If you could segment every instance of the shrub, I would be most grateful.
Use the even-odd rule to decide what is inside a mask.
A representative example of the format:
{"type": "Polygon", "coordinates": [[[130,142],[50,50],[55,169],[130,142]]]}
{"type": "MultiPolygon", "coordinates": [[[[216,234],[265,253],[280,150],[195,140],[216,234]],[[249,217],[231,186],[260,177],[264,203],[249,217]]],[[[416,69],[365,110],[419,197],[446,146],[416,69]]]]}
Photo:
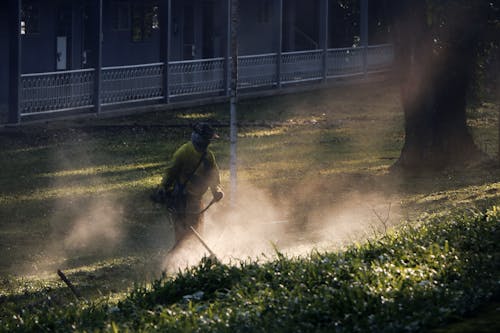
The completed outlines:
{"type": "Polygon", "coordinates": [[[186,332],[252,332],[256,331],[283,332],[360,332],[373,331],[382,332],[421,331],[463,315],[500,292],[500,209],[495,207],[485,213],[423,222],[417,226],[406,225],[396,231],[336,253],[313,252],[306,257],[288,258],[278,253],[275,260],[263,263],[253,261],[227,265],[205,259],[198,265],[174,277],[163,276],[149,287],[138,287],[124,300],[116,304],[77,304],[63,308],[45,304],[35,310],[15,315],[2,323],[4,330],[13,331],[49,330],[60,331],[74,330],[186,332]]]}

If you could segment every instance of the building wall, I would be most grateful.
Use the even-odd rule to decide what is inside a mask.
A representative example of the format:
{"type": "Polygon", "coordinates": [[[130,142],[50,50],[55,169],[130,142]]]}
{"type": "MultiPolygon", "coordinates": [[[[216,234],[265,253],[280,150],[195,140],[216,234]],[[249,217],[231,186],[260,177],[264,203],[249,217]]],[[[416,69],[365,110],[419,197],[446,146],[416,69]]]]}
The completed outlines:
{"type": "Polygon", "coordinates": [[[172,5],[171,41],[170,58],[173,61],[223,57],[226,51],[227,0],[173,0],[172,5]]]}
{"type": "Polygon", "coordinates": [[[321,17],[320,4],[319,0],[311,0],[307,1],[295,0],[284,1],[283,12],[284,10],[283,16],[284,20],[283,25],[283,51],[297,51],[312,50],[320,48],[320,29],[321,17]]]}
{"type": "Polygon", "coordinates": [[[56,8],[53,0],[40,0],[39,33],[27,34],[22,36],[21,48],[22,58],[21,72],[25,73],[48,72],[55,71],[56,67],[56,63],[55,59],[56,55],[56,39],[55,34],[56,8]]]}
{"type": "Polygon", "coordinates": [[[183,20],[182,22],[183,14],[183,10],[182,1],[177,1],[173,0],[171,10],[172,10],[171,17],[172,23],[171,21],[170,51],[170,60],[182,60],[183,55],[182,54],[183,40],[182,42],[183,20]]]}
{"type": "Polygon", "coordinates": [[[226,28],[228,20],[227,17],[227,0],[195,0],[195,16],[196,20],[195,25],[197,50],[195,56],[196,59],[205,58],[211,58],[224,57],[226,53],[226,28]]]}
{"type": "MultiPolygon", "coordinates": [[[[103,1],[103,40],[102,51],[103,67],[112,66],[120,66],[160,62],[160,29],[153,29],[151,37],[141,41],[132,41],[132,30],[117,30],[113,28],[112,19],[114,2],[110,0],[108,1],[103,1]]],[[[142,3],[142,1],[137,0],[130,2],[134,4],[142,3]]]]}
{"type": "Polygon", "coordinates": [[[321,21],[320,2],[319,0],[311,0],[307,1],[296,1],[296,19],[295,34],[297,51],[302,50],[308,50],[320,48],[320,25],[321,21]]]}
{"type": "Polygon", "coordinates": [[[226,43],[227,15],[227,0],[219,0],[215,2],[212,17],[213,15],[213,35],[212,40],[208,42],[213,44],[214,57],[224,57],[226,53],[226,49],[227,47],[226,43]]]}
{"type": "Polygon", "coordinates": [[[360,31],[360,26],[359,22],[360,16],[360,2],[358,1],[354,2],[352,6],[348,7],[343,7],[334,1],[330,1],[329,10],[329,38],[328,47],[333,48],[338,48],[351,47],[359,43],[360,31]]]}
{"type": "Polygon", "coordinates": [[[170,53],[170,60],[175,61],[208,58],[213,56],[207,56],[203,54],[203,39],[204,35],[202,30],[204,26],[204,13],[205,7],[202,7],[203,1],[199,0],[174,0],[172,3],[172,9],[171,20],[172,18],[170,53]]]}
{"type": "Polygon", "coordinates": [[[278,44],[278,38],[275,29],[276,25],[274,20],[278,20],[278,16],[271,0],[242,0],[240,3],[240,22],[239,51],[240,55],[247,55],[269,53],[275,52],[278,44]],[[266,10],[266,5],[270,6],[266,10]]]}
{"type": "MultiPolygon", "coordinates": [[[[160,34],[159,29],[153,30],[151,38],[140,42],[132,42],[131,30],[121,31],[113,29],[111,20],[113,1],[104,0],[103,5],[103,66],[115,66],[140,64],[160,61],[160,34]]],[[[22,73],[51,72],[56,70],[56,38],[58,34],[57,19],[59,5],[57,1],[51,0],[40,0],[39,33],[28,34],[22,36],[22,73]]],[[[82,39],[83,31],[83,2],[74,1],[70,3],[72,19],[71,37],[68,41],[69,50],[67,69],[79,69],[86,66],[83,63],[83,43],[82,39]]],[[[68,5],[68,2],[61,1],[61,4],[68,5]]],[[[136,0],[139,4],[141,1],[136,0]]]]}
{"type": "Polygon", "coordinates": [[[6,122],[8,113],[9,77],[9,33],[8,24],[7,1],[0,1],[0,124],[6,122]]]}
{"type": "Polygon", "coordinates": [[[71,48],[72,52],[71,57],[71,69],[81,69],[84,67],[83,60],[83,43],[82,39],[83,33],[83,14],[84,8],[83,1],[80,3],[73,1],[74,5],[72,11],[73,19],[71,48]]]}
{"type": "MultiPolygon", "coordinates": [[[[225,55],[226,49],[227,0],[172,0],[172,18],[170,60],[182,60],[221,57],[225,55]],[[190,45],[194,45],[194,54],[189,53],[190,45]],[[191,22],[186,22],[186,17],[190,18],[191,22]],[[190,31],[193,36],[186,36],[190,31]],[[185,13],[189,9],[193,13],[185,13]]],[[[132,41],[132,30],[118,30],[113,27],[112,18],[116,0],[103,0],[103,67],[160,62],[160,29],[153,29],[151,37],[141,41],[132,41]]],[[[273,0],[240,0],[240,36],[239,51],[241,55],[259,54],[275,52],[279,41],[276,31],[279,15],[273,0]]],[[[56,70],[56,46],[58,1],[50,0],[40,0],[40,33],[22,35],[22,73],[49,72],[56,70]]],[[[305,50],[319,48],[319,1],[286,0],[284,4],[283,23],[283,51],[305,50]],[[318,20],[310,20],[315,16],[318,20]]],[[[359,32],[357,7],[353,12],[341,10],[334,1],[330,1],[329,47],[344,47],[352,45],[355,37],[359,32]]],[[[73,2],[73,24],[68,69],[79,69],[83,67],[83,44],[82,40],[83,12],[83,0],[73,2]]],[[[144,2],[140,0],[131,0],[131,5],[144,2]]],[[[1,5],[6,6],[4,0],[1,5]]]]}
{"type": "Polygon", "coordinates": [[[382,0],[369,0],[368,29],[369,33],[368,42],[372,45],[390,43],[391,41],[390,17],[385,4],[382,0]]]}
{"type": "MultiPolygon", "coordinates": [[[[219,57],[224,57],[226,49],[227,0],[173,0],[172,5],[172,18],[170,59],[174,61],[219,57]],[[192,44],[194,52],[189,52],[192,44]]],[[[103,5],[103,29],[102,62],[103,67],[161,62],[160,29],[153,29],[151,36],[140,41],[132,41],[132,22],[128,29],[117,29],[113,24],[113,17],[117,1],[113,0],[104,0],[103,5]]],[[[279,40],[276,29],[279,16],[274,0],[240,0],[240,20],[239,51],[241,55],[246,55],[276,52],[279,40]]],[[[50,72],[56,70],[56,40],[58,28],[57,20],[59,4],[69,3],[50,0],[40,0],[40,32],[22,36],[22,73],[50,72]]],[[[318,40],[318,20],[307,19],[318,14],[318,1],[306,2],[289,0],[284,2],[284,23],[283,50],[312,49],[318,40]]],[[[68,46],[71,50],[68,60],[68,69],[79,69],[86,66],[83,63],[84,48],[82,38],[83,32],[83,1],[73,1],[71,42],[68,46]]],[[[130,0],[131,7],[145,2],[138,0],[130,0]]],[[[90,61],[87,66],[93,67],[90,61]]]]}

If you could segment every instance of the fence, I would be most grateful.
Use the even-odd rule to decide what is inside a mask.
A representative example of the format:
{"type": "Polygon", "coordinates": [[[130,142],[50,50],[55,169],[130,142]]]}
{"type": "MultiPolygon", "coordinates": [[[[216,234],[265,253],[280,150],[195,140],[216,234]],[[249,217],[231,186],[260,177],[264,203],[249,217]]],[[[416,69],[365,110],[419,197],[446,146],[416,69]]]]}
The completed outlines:
{"type": "Polygon", "coordinates": [[[277,60],[278,56],[275,52],[274,54],[267,54],[238,57],[238,88],[243,89],[248,88],[267,87],[265,86],[271,87],[276,84],[277,76],[277,60]]]}
{"type": "MultiPolygon", "coordinates": [[[[279,85],[296,84],[373,73],[390,69],[393,61],[393,49],[391,45],[385,44],[359,48],[328,49],[326,53],[322,50],[317,50],[282,53],[280,59],[276,53],[238,57],[238,88],[244,91],[253,88],[274,89],[279,85]]],[[[225,95],[229,86],[226,60],[221,58],[186,61],[173,61],[168,64],[168,81],[163,77],[166,73],[164,63],[143,64],[131,66],[105,67],[101,69],[100,104],[104,106],[138,102],[156,101],[164,99],[167,90],[169,98],[183,97],[195,100],[205,95],[225,95]]],[[[95,69],[29,74],[22,74],[21,79],[21,95],[20,108],[21,116],[57,112],[94,107],[95,100],[94,95],[96,80],[95,69]]]]}
{"type": "Polygon", "coordinates": [[[137,101],[143,101],[163,99],[163,63],[156,63],[154,64],[149,64],[133,66],[107,67],[102,68],[102,80],[101,105],[110,105],[126,103],[137,101]]]}
{"type": "Polygon", "coordinates": [[[169,96],[171,97],[217,93],[224,91],[225,75],[225,62],[224,58],[217,58],[215,59],[209,59],[185,61],[181,61],[169,62],[169,96]]]}
{"type": "Polygon", "coordinates": [[[67,71],[33,74],[25,74],[21,76],[21,89],[20,104],[21,114],[45,113],[83,108],[92,108],[94,103],[93,93],[95,69],[81,70],[67,71]]]}

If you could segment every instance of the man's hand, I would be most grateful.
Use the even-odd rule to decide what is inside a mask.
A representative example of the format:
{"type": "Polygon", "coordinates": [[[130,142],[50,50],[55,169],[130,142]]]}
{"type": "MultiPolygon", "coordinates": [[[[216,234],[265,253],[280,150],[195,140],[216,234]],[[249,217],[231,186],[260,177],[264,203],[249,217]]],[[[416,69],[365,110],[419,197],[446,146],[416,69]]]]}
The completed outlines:
{"type": "Polygon", "coordinates": [[[214,201],[217,202],[221,200],[224,196],[224,194],[221,190],[217,190],[212,193],[213,195],[214,201]]]}

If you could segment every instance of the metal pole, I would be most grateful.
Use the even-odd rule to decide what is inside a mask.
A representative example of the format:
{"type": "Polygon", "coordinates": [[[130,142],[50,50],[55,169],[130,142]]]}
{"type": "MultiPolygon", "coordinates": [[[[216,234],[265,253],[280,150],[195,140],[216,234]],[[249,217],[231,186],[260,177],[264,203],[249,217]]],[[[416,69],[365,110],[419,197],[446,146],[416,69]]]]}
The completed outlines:
{"type": "Polygon", "coordinates": [[[225,96],[230,96],[231,92],[230,93],[231,81],[231,0],[226,0],[226,14],[227,18],[226,27],[226,32],[225,41],[226,47],[225,58],[224,75],[225,73],[224,82],[224,90],[225,96]]]}
{"type": "Polygon", "coordinates": [[[369,5],[368,0],[361,0],[360,21],[361,21],[360,28],[361,29],[360,34],[361,42],[363,49],[363,72],[366,77],[368,70],[367,54],[368,50],[368,11],[369,5]]]}
{"type": "Polygon", "coordinates": [[[283,0],[278,0],[278,6],[277,10],[278,16],[278,26],[277,31],[278,35],[277,58],[276,83],[276,87],[281,88],[281,79],[282,61],[283,39],[283,0]]]}
{"type": "Polygon", "coordinates": [[[102,63],[102,45],[103,41],[102,16],[102,0],[96,0],[96,8],[95,12],[96,16],[97,30],[95,46],[96,51],[95,74],[94,97],[95,110],[96,114],[100,114],[101,110],[101,101],[102,63]]]}
{"type": "Polygon", "coordinates": [[[213,251],[210,248],[199,233],[196,230],[196,229],[191,226],[190,227],[191,231],[193,232],[196,237],[204,247],[209,253],[211,258],[216,260],[218,261],[217,257],[213,251]]]}
{"type": "Polygon", "coordinates": [[[231,202],[234,206],[236,202],[237,184],[237,97],[238,75],[238,39],[239,17],[239,0],[231,0],[231,53],[232,57],[231,78],[230,116],[230,170],[231,202]]]}
{"type": "Polygon", "coordinates": [[[59,268],[57,271],[58,276],[61,278],[61,279],[69,288],[72,292],[74,296],[75,296],[77,300],[83,299],[81,295],[76,289],[69,279],[66,276],[59,268]]]}
{"type": "Polygon", "coordinates": [[[328,67],[327,69],[328,49],[328,39],[329,17],[329,0],[323,0],[322,8],[324,12],[320,21],[322,24],[322,29],[323,57],[323,82],[326,83],[327,81],[328,67]]]}
{"type": "Polygon", "coordinates": [[[8,123],[13,124],[20,124],[20,111],[21,73],[21,0],[9,0],[10,25],[9,50],[10,67],[9,65],[9,104],[8,123]]]}
{"type": "Polygon", "coordinates": [[[161,51],[161,60],[163,63],[163,102],[169,104],[169,68],[170,52],[171,30],[171,0],[163,0],[160,7],[161,15],[160,13],[161,35],[160,47],[161,51]]]}

